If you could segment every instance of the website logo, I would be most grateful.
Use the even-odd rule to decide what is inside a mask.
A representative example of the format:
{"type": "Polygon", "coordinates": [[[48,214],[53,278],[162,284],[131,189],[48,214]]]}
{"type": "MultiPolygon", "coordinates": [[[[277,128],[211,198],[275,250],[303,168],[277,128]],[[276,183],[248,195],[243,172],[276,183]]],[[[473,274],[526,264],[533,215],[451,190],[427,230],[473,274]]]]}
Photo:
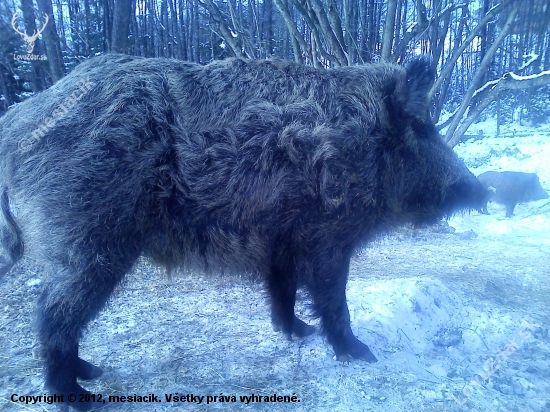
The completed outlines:
{"type": "Polygon", "coordinates": [[[46,55],[36,55],[32,54],[35,46],[35,43],[39,35],[43,32],[47,25],[49,21],[49,17],[45,12],[43,15],[43,22],[42,26],[39,30],[35,30],[33,34],[29,36],[26,32],[19,30],[18,25],[18,21],[20,17],[18,13],[15,13],[12,18],[11,23],[13,29],[19,34],[26,43],[27,55],[14,55],[14,60],[47,60],[46,55]]]}

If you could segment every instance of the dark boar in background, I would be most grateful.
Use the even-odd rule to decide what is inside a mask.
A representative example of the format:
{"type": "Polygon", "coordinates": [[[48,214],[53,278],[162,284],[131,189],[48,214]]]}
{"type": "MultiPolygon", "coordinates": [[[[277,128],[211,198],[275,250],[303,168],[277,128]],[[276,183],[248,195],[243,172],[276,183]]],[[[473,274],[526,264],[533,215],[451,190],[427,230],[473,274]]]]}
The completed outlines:
{"type": "MultiPolygon", "coordinates": [[[[506,208],[506,217],[512,217],[516,204],[544,199],[549,197],[547,192],[541,187],[538,176],[534,173],[530,173],[507,171],[502,172],[488,171],[478,176],[479,180],[486,190],[491,188],[495,192],[488,200],[504,205],[506,208]]],[[[480,213],[489,214],[487,210],[487,201],[480,210],[480,213]]]]}
{"type": "MultiPolygon", "coordinates": [[[[261,273],[265,277],[271,297],[273,326],[289,337],[307,335],[314,330],[294,315],[296,289],[303,284],[309,289],[324,330],[339,360],[354,358],[376,361],[374,354],[352,333],[345,293],[349,264],[353,252],[377,235],[401,224],[433,222],[458,210],[481,207],[486,191],[450,148],[443,143],[430,120],[427,93],[435,74],[424,58],[413,59],[406,70],[390,63],[325,70],[277,61],[247,61],[232,59],[201,66],[180,61],[108,55],[88,60],[48,90],[18,105],[0,119],[2,208],[5,223],[1,235],[12,265],[25,251],[48,266],[38,307],[39,333],[46,369],[46,385],[56,394],[87,393],[76,380],[98,377],[101,370],[78,357],[78,347],[84,326],[102,309],[112,292],[142,253],[169,268],[181,266],[213,271],[261,273]]],[[[73,406],[86,410],[90,405],[78,403],[73,406]]]]}

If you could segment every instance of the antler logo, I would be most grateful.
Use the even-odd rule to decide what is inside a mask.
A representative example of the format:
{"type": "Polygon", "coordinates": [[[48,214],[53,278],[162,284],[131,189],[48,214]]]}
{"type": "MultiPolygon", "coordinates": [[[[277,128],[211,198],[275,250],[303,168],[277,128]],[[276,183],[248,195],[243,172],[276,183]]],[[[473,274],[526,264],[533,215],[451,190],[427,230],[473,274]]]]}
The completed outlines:
{"type": "Polygon", "coordinates": [[[27,53],[31,54],[33,52],[36,40],[38,37],[44,30],[49,20],[49,16],[45,13],[43,14],[44,20],[41,29],[37,31],[35,30],[33,34],[29,36],[24,32],[20,31],[17,27],[17,21],[19,17],[18,13],[15,13],[12,18],[11,23],[13,28],[17,33],[21,35],[27,46],[27,53]]]}

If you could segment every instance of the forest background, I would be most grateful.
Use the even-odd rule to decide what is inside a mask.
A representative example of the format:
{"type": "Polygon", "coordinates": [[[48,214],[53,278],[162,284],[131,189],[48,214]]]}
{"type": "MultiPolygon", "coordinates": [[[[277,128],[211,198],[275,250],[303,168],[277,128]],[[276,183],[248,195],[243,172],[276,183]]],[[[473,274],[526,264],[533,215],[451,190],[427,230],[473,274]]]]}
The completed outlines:
{"type": "Polygon", "coordinates": [[[79,63],[95,55],[112,52],[148,57],[175,58],[204,64],[216,59],[235,57],[254,59],[277,58],[325,68],[385,61],[405,63],[410,56],[422,53],[430,56],[439,75],[430,92],[433,118],[446,141],[452,146],[469,137],[466,132],[472,123],[491,116],[496,117],[498,134],[500,125],[512,122],[533,127],[550,121],[550,0],[166,0],[0,0],[0,115],[9,107],[48,87],[68,73],[79,63]]]}

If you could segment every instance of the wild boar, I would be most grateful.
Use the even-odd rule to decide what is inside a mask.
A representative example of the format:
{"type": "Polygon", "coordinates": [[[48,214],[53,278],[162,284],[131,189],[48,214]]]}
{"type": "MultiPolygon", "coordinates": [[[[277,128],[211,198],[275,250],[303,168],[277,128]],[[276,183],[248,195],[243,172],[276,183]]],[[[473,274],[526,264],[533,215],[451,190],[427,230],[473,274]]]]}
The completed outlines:
{"type": "MultiPolygon", "coordinates": [[[[516,204],[544,199],[548,198],[548,193],[541,187],[538,176],[534,173],[529,173],[510,171],[499,172],[489,171],[478,176],[479,180],[486,189],[494,190],[494,193],[487,201],[493,201],[506,206],[506,217],[512,217],[516,204]]],[[[480,210],[481,213],[488,214],[487,207],[487,202],[484,205],[480,210]]]]}
{"type": "MultiPolygon", "coordinates": [[[[273,325],[288,337],[311,334],[314,329],[295,316],[294,309],[297,287],[307,286],[328,339],[340,361],[357,358],[372,362],[376,360],[370,349],[352,334],[345,292],[352,253],[377,236],[406,223],[434,222],[457,211],[481,207],[486,190],[439,136],[429,116],[428,90],[435,77],[429,60],[415,57],[406,68],[389,63],[325,70],[279,61],[249,61],[231,59],[202,66],[173,60],[106,55],[85,62],[51,88],[9,110],[0,120],[1,151],[0,178],[4,224],[0,236],[10,258],[4,272],[27,252],[48,267],[38,304],[39,332],[48,388],[56,394],[88,394],[76,380],[97,378],[102,370],[79,357],[78,349],[84,326],[101,311],[114,289],[142,254],[169,268],[190,267],[205,271],[244,272],[263,274],[270,293],[273,325]]],[[[72,406],[85,411],[93,405],[75,402],[72,406]]]]}

